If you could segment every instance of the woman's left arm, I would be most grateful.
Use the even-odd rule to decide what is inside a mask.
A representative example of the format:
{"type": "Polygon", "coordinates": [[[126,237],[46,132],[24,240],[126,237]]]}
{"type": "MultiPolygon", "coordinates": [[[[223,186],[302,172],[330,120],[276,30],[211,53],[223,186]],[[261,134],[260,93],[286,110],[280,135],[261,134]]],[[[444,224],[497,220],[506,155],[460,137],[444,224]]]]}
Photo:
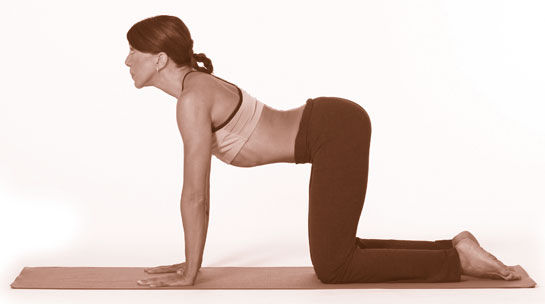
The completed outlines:
{"type": "Polygon", "coordinates": [[[206,240],[209,218],[209,198],[189,197],[185,196],[185,190],[182,190],[182,198],[180,204],[184,233],[186,266],[184,275],[195,280],[202,263],[204,248],[206,240]]]}
{"type": "Polygon", "coordinates": [[[184,93],[183,100],[179,99],[177,105],[177,122],[183,140],[184,152],[184,163],[183,186],[180,204],[184,233],[186,262],[184,269],[176,274],[139,281],[140,285],[159,286],[174,286],[193,285],[202,262],[209,220],[210,197],[209,193],[212,137],[210,111],[204,99],[199,95],[184,93]]]}
{"type": "Polygon", "coordinates": [[[184,231],[187,276],[195,277],[201,266],[207,232],[209,215],[209,188],[211,157],[211,143],[212,138],[210,110],[201,95],[193,94],[187,94],[177,103],[177,119],[184,146],[184,163],[183,186],[180,205],[184,231]]]}

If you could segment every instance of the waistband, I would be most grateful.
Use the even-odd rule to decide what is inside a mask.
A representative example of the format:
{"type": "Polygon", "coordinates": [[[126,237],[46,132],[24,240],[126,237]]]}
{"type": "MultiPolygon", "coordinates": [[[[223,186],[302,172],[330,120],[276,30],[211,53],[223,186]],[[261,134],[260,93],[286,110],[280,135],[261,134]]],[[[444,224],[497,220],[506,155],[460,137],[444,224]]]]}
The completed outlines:
{"type": "Polygon", "coordinates": [[[309,130],[310,119],[314,100],[310,97],[306,102],[303,112],[295,142],[294,157],[296,164],[305,163],[310,163],[310,152],[308,144],[309,130]]]}

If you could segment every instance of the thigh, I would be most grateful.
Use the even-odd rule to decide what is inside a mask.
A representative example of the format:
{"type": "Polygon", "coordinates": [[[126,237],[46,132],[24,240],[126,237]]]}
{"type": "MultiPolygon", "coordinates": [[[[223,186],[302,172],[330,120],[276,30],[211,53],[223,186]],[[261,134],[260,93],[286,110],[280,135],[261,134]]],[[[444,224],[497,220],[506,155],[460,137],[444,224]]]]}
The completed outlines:
{"type": "Polygon", "coordinates": [[[309,239],[313,263],[328,264],[332,268],[336,268],[349,256],[356,246],[356,232],[364,201],[366,192],[371,131],[370,122],[366,112],[358,105],[350,101],[333,99],[334,100],[317,100],[313,107],[313,117],[311,124],[310,146],[312,163],[309,196],[309,239]]]}

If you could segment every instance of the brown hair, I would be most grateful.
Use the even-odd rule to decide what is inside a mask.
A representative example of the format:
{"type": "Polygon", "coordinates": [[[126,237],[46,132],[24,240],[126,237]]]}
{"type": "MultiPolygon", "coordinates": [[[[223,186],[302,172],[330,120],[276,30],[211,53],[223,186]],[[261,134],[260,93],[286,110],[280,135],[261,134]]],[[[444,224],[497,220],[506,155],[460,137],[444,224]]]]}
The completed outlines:
{"type": "Polygon", "coordinates": [[[130,45],[139,51],[147,53],[156,54],[160,52],[165,52],[176,64],[179,67],[186,65],[193,67],[199,71],[211,74],[213,71],[213,67],[211,61],[204,53],[193,54],[193,41],[186,25],[178,17],[166,15],[157,15],[159,16],[150,17],[140,21],[133,25],[127,33],[127,39],[130,45]],[[199,66],[197,62],[202,62],[204,67],[199,66]]]}

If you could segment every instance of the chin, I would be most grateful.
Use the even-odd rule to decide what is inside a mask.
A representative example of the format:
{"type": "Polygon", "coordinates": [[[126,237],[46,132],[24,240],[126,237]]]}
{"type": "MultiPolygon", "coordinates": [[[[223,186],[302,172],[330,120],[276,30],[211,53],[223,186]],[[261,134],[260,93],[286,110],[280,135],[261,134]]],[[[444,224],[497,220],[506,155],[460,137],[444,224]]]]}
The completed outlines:
{"type": "Polygon", "coordinates": [[[140,80],[134,79],[134,76],[133,78],[135,87],[139,89],[147,86],[150,86],[149,82],[147,81],[148,80],[142,81],[140,77],[140,80]]]}
{"type": "Polygon", "coordinates": [[[140,82],[136,80],[134,80],[134,86],[138,89],[142,88],[143,87],[145,86],[140,82]]]}

